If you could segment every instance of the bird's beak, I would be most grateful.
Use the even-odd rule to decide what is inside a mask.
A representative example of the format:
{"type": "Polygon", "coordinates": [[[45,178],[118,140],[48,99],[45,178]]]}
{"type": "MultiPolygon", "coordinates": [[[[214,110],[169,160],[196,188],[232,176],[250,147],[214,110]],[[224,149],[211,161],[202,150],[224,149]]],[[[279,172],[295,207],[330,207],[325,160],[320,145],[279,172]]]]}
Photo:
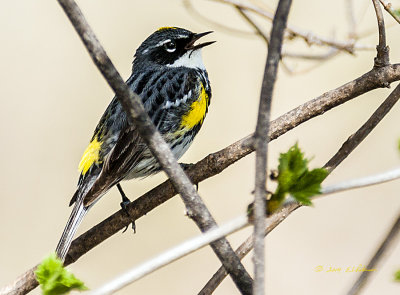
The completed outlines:
{"type": "Polygon", "coordinates": [[[186,50],[192,50],[194,51],[204,47],[212,44],[216,42],[217,41],[213,41],[202,43],[195,45],[194,44],[196,41],[202,37],[207,35],[213,32],[214,31],[209,31],[207,32],[195,34],[193,35],[192,39],[185,47],[186,50]]]}

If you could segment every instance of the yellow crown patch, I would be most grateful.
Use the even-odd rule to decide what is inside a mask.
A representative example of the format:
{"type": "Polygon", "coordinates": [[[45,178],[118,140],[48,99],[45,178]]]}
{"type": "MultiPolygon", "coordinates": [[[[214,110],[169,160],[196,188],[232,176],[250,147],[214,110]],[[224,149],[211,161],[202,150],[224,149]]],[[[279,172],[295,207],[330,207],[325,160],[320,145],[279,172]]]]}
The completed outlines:
{"type": "Polygon", "coordinates": [[[161,27],[156,31],[161,31],[171,29],[178,29],[175,27],[171,27],[165,26],[167,27],[161,27]]]}

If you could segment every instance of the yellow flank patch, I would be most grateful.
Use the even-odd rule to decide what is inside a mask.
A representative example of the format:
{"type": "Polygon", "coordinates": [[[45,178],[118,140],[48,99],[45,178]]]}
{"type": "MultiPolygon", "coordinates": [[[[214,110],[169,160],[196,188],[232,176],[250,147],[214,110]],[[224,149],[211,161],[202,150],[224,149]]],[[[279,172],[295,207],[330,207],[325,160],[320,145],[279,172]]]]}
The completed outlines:
{"type": "Polygon", "coordinates": [[[88,147],[86,149],[83,155],[79,164],[79,170],[83,176],[84,175],[87,174],[86,173],[94,163],[98,164],[99,162],[99,153],[101,146],[102,142],[97,140],[97,135],[90,143],[88,147]]]}
{"type": "Polygon", "coordinates": [[[206,113],[208,101],[208,96],[206,93],[203,85],[201,85],[201,89],[200,94],[198,100],[194,101],[191,105],[190,111],[183,116],[182,119],[180,126],[181,128],[190,129],[191,129],[198,124],[203,122],[206,113]]]}
{"type": "Polygon", "coordinates": [[[161,31],[169,29],[176,29],[176,27],[171,27],[165,26],[167,27],[161,27],[156,31],[161,31]]]}

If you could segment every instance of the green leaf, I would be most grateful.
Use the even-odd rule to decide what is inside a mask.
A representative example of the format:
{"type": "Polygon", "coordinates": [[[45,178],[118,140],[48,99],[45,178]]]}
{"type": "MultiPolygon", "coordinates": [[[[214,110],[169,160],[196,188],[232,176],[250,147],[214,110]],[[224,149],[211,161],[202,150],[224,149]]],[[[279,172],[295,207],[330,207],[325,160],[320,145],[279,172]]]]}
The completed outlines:
{"type": "Polygon", "coordinates": [[[308,168],[309,159],[305,158],[304,153],[300,150],[297,143],[289,149],[288,152],[280,154],[278,170],[278,178],[277,176],[278,185],[275,192],[272,196],[268,206],[269,212],[272,212],[277,209],[284,200],[287,194],[291,195],[299,202],[304,205],[311,205],[312,203],[310,198],[315,195],[320,194],[321,184],[328,174],[327,170],[323,168],[319,168],[309,171],[308,168]]]}
{"type": "Polygon", "coordinates": [[[400,9],[395,9],[391,11],[394,12],[392,13],[398,17],[400,17],[400,9]]]}
{"type": "Polygon", "coordinates": [[[302,176],[298,178],[297,182],[291,187],[289,191],[296,200],[304,205],[311,205],[311,201],[310,199],[312,196],[320,194],[321,186],[322,181],[325,179],[328,174],[327,170],[323,168],[318,168],[311,171],[306,171],[302,176]]]}
{"type": "Polygon", "coordinates": [[[397,270],[394,275],[394,279],[396,282],[400,282],[400,270],[397,270]]]}
{"type": "Polygon", "coordinates": [[[287,191],[292,186],[294,181],[302,175],[307,169],[308,160],[304,156],[304,155],[298,147],[297,143],[291,147],[287,153],[280,154],[278,170],[278,182],[281,187],[282,191],[287,191]]]}
{"type": "Polygon", "coordinates": [[[36,278],[40,285],[42,290],[42,295],[56,295],[68,293],[72,290],[86,290],[88,289],[83,282],[76,278],[73,274],[66,270],[63,266],[63,262],[53,253],[44,259],[35,272],[36,278]]]}

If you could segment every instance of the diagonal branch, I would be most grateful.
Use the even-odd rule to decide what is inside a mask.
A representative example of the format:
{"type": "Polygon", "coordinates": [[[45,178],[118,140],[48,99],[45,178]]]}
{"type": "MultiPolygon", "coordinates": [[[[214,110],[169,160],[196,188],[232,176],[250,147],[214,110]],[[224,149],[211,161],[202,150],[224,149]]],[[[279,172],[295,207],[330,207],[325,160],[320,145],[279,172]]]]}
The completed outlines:
{"type": "MultiPolygon", "coordinates": [[[[301,105],[279,117],[271,122],[269,134],[270,141],[275,139],[301,124],[334,108],[358,96],[393,82],[400,80],[400,64],[373,69],[362,76],[301,105]]],[[[254,151],[252,144],[252,134],[219,151],[209,155],[188,169],[187,174],[194,183],[198,183],[208,178],[215,176],[231,165],[254,151]]],[[[68,253],[65,265],[75,262],[83,255],[128,225],[132,222],[123,211],[118,211],[74,240],[68,253]]],[[[174,196],[176,192],[170,181],[166,181],[151,190],[131,203],[128,207],[130,216],[134,219],[138,219],[174,196]]],[[[25,294],[37,286],[32,267],[11,283],[0,290],[0,294],[25,294]]],[[[279,213],[278,219],[286,216],[298,206],[291,205],[279,213]]]]}
{"type": "Polygon", "coordinates": [[[383,6],[386,11],[400,24],[399,12],[392,8],[392,4],[391,3],[384,0],[380,0],[380,2],[383,6]]]}
{"type": "Polygon", "coordinates": [[[265,203],[268,145],[268,135],[270,120],[270,116],[273,92],[280,59],[284,32],[286,27],[287,20],[291,5],[291,0],[280,0],[274,17],[267,57],[261,91],[258,115],[257,124],[254,137],[254,146],[256,150],[256,165],[254,211],[254,242],[255,246],[253,259],[254,267],[254,279],[253,294],[258,295],[263,295],[265,292],[265,259],[264,234],[266,211],[266,201],[265,203]]]}
{"type": "MultiPolygon", "coordinates": [[[[58,0],[77,32],[87,49],[92,59],[111,87],[127,113],[131,115],[130,122],[136,126],[141,136],[145,141],[152,153],[157,159],[166,173],[185,204],[188,214],[195,222],[202,232],[209,230],[217,226],[216,222],[200,197],[190,180],[177,162],[171,150],[155,127],[152,123],[143,106],[140,97],[131,90],[124,82],[94,34],[74,0],[58,0]]],[[[252,284],[252,279],[243,266],[226,239],[223,238],[211,243],[211,247],[229,273],[242,294],[251,294],[252,284]]]]}
{"type": "Polygon", "coordinates": [[[325,164],[325,168],[330,172],[336,168],[370,133],[388,113],[400,98],[400,83],[392,92],[388,97],[378,108],[368,120],[364,123],[360,129],[359,129],[346,140],[336,154],[325,164]]]}
{"type": "MultiPolygon", "coordinates": [[[[376,269],[376,267],[382,259],[385,253],[389,250],[395,246],[395,243],[399,236],[400,232],[400,213],[396,219],[396,220],[389,231],[379,247],[376,252],[371,259],[366,268],[367,269],[376,269]]],[[[368,271],[363,271],[347,294],[348,295],[355,295],[359,294],[364,288],[368,281],[372,276],[372,272],[368,271]]]]}

